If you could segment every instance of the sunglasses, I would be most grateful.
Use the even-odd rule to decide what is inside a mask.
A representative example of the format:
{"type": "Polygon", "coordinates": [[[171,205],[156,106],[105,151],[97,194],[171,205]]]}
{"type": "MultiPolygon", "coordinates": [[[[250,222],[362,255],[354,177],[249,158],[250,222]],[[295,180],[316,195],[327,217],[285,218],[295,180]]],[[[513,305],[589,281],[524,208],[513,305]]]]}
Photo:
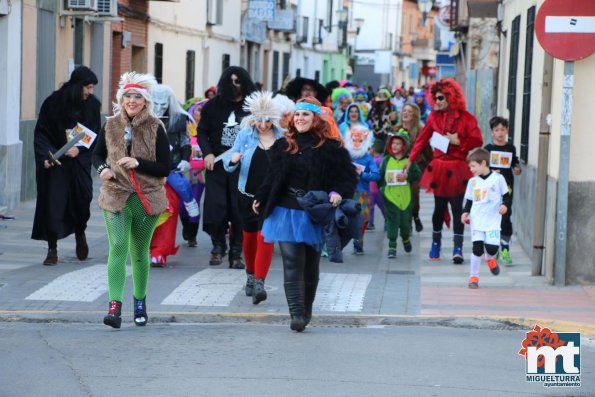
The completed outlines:
{"type": "Polygon", "coordinates": [[[127,93],[122,96],[128,99],[132,99],[139,100],[143,99],[143,96],[141,94],[137,94],[127,93]]]}
{"type": "Polygon", "coordinates": [[[446,99],[445,96],[439,95],[435,97],[435,100],[438,101],[442,101],[446,99]]]}

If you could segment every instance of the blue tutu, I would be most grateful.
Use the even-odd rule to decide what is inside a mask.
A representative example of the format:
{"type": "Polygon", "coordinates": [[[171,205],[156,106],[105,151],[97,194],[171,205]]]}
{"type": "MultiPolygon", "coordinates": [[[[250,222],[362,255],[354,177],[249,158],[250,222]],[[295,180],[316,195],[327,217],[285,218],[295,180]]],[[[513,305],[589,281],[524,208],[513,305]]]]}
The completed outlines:
{"type": "Polygon", "coordinates": [[[275,206],[271,214],[265,219],[261,232],[265,242],[289,242],[304,243],[310,245],[318,251],[321,251],[324,244],[325,233],[322,225],[314,224],[310,218],[304,210],[291,209],[279,206],[275,206]]]}

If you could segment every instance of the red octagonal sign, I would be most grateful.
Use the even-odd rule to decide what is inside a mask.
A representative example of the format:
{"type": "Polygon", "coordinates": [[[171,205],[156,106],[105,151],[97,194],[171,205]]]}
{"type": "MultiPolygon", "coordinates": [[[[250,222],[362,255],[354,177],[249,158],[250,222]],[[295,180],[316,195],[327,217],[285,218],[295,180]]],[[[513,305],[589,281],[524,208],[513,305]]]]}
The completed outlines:
{"type": "Polygon", "coordinates": [[[535,32],[539,42],[546,52],[555,58],[568,61],[584,59],[595,52],[595,0],[546,0],[539,9],[535,21],[535,32]]]}

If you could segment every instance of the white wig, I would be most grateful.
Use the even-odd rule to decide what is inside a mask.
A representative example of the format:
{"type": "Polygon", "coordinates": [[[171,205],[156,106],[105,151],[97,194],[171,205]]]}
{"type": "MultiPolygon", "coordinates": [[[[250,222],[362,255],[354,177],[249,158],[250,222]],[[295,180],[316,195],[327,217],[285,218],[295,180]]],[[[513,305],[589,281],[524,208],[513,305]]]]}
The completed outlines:
{"type": "Polygon", "coordinates": [[[146,107],[150,115],[155,116],[153,111],[152,92],[153,88],[158,84],[154,76],[149,74],[144,74],[132,71],[124,73],[120,78],[118,90],[116,94],[116,101],[113,105],[114,117],[120,114],[122,110],[123,95],[129,91],[134,91],[142,95],[146,102],[146,107]]]}
{"type": "Polygon", "coordinates": [[[243,107],[244,111],[251,113],[242,119],[241,128],[248,128],[254,126],[256,122],[262,119],[269,119],[275,127],[280,128],[279,121],[282,115],[282,110],[273,99],[272,92],[268,91],[256,91],[245,99],[243,107]]]}
{"type": "Polygon", "coordinates": [[[281,110],[281,114],[284,115],[288,113],[293,113],[295,110],[295,102],[290,99],[287,96],[279,94],[272,99],[278,105],[281,110]]]}

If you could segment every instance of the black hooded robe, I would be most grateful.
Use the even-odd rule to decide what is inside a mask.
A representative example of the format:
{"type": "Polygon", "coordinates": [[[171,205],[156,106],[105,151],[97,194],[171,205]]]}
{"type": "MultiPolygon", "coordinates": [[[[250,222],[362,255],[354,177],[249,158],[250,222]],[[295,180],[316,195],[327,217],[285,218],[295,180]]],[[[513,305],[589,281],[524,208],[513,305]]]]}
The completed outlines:
{"type": "Polygon", "coordinates": [[[56,91],[47,98],[42,105],[34,133],[34,143],[36,167],[37,200],[31,239],[49,241],[53,239],[59,240],[75,232],[84,232],[87,222],[90,217],[90,205],[93,196],[92,189],[91,166],[93,145],[90,149],[79,147],[79,155],[74,158],[64,156],[60,159],[62,166],[56,165],[48,169],[44,169],[44,160],[48,159],[48,151],[54,153],[67,142],[65,130],[73,127],[79,122],[94,132],[98,134],[101,126],[100,109],[101,104],[98,99],[92,95],[88,97],[83,106],[76,115],[68,115],[63,106],[62,92],[56,91]]]}

